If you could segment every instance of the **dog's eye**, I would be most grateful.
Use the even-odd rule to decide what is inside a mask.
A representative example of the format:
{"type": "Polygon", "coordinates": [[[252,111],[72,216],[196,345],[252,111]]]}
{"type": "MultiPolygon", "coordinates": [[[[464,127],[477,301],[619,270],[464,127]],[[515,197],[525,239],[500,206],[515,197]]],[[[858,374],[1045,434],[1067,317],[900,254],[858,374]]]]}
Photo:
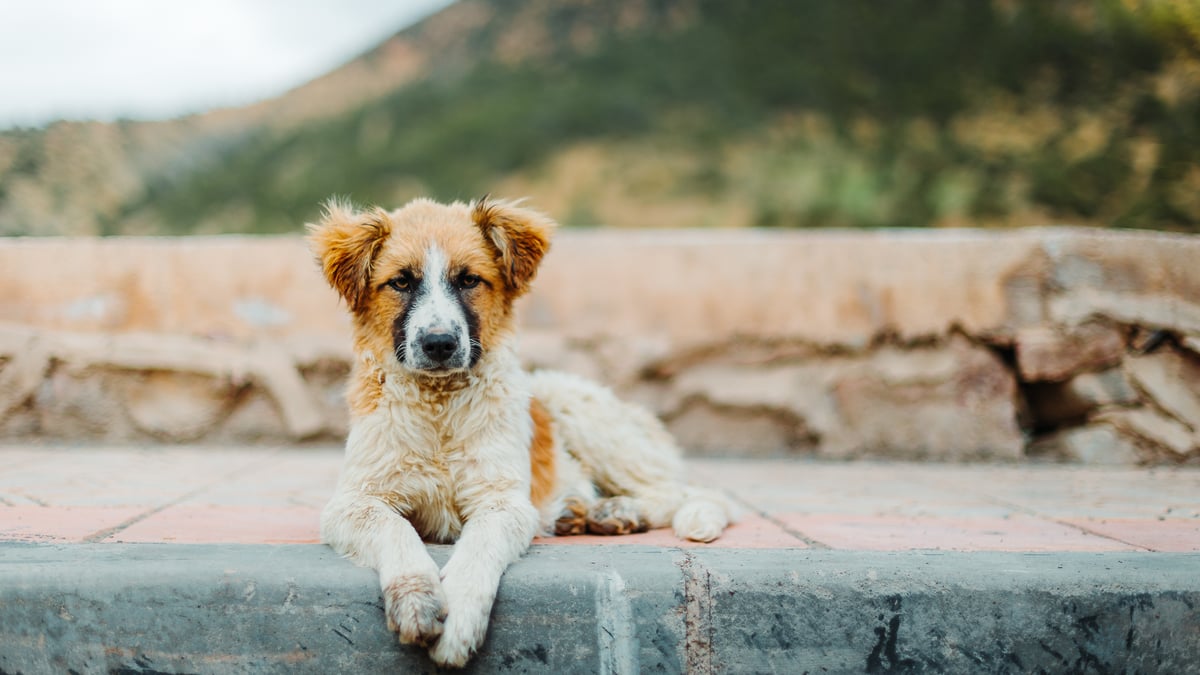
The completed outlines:
{"type": "Polygon", "coordinates": [[[476,287],[481,281],[481,277],[469,273],[460,274],[458,281],[458,286],[463,289],[468,289],[476,287]]]}
{"type": "Polygon", "coordinates": [[[411,274],[405,273],[388,281],[387,285],[398,291],[405,292],[411,291],[414,285],[414,280],[411,274]]]}

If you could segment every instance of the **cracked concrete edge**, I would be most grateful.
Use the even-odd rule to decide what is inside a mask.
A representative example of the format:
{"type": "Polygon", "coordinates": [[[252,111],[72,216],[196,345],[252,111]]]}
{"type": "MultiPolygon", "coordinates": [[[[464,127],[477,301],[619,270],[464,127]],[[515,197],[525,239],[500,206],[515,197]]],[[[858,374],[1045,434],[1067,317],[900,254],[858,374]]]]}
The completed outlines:
{"type": "MultiPolygon", "coordinates": [[[[581,546],[535,548],[505,574],[485,646],[465,672],[805,672],[883,672],[909,669],[960,672],[1086,671],[1200,672],[1200,577],[1194,574],[1200,556],[1189,554],[874,553],[795,550],[722,550],[581,546]]],[[[0,672],[151,670],[163,672],[433,672],[422,650],[401,647],[385,629],[378,586],[373,571],[356,567],[321,546],[0,545],[0,672]]],[[[439,563],[448,557],[448,547],[430,547],[439,563]]]]}

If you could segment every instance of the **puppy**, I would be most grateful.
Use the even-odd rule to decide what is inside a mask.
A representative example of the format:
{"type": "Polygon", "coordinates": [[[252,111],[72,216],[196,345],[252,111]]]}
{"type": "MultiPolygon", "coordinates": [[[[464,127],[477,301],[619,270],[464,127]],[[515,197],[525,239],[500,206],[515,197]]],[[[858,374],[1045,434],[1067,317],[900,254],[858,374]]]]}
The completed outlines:
{"type": "Polygon", "coordinates": [[[503,571],[526,550],[535,534],[626,533],[672,525],[678,537],[704,542],[717,538],[732,518],[732,506],[721,494],[684,485],[679,449],[653,414],[620,401],[607,389],[568,374],[523,372],[517,357],[512,303],[529,289],[556,225],[547,217],[514,203],[486,199],[470,204],[415,200],[397,211],[357,210],[335,200],[328,203],[321,223],[309,226],[309,241],[328,282],[342,296],[352,314],[355,360],[348,391],[351,420],[340,483],[321,516],[321,538],[338,552],[379,573],[388,626],[404,644],[424,645],[438,665],[462,667],[481,645],[503,571]],[[422,542],[455,543],[450,559],[439,571],[422,542]]]}

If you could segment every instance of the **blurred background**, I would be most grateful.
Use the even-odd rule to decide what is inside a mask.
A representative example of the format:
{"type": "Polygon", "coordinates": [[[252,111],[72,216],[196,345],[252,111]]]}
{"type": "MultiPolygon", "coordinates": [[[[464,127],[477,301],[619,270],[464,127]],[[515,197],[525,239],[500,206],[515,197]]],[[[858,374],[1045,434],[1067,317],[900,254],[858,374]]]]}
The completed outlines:
{"type": "Polygon", "coordinates": [[[793,0],[473,0],[169,3],[124,0],[101,3],[13,3],[6,6],[0,46],[0,235],[80,235],[298,232],[330,194],[393,207],[419,194],[449,201],[483,195],[523,196],[567,225],[629,227],[1001,227],[1058,224],[1200,232],[1200,0],[851,0],[797,2],[793,0]]]}

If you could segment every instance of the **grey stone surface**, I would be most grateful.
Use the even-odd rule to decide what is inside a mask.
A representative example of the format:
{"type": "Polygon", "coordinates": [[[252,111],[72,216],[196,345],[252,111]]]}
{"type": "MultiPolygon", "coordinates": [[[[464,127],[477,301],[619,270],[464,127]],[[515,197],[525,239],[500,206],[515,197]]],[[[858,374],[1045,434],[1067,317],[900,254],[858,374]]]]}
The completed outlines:
{"type": "Polygon", "coordinates": [[[707,551],[696,554],[708,573],[711,612],[712,672],[1200,672],[1200,586],[1187,570],[1198,558],[1091,554],[1002,554],[789,552],[785,561],[775,552],[765,555],[747,551],[707,551]]]}
{"type": "MultiPolygon", "coordinates": [[[[1200,556],[1189,554],[866,553],[795,549],[735,550],[597,546],[536,548],[506,573],[484,648],[465,671],[582,673],[681,672],[1200,672],[1200,556]]],[[[45,545],[4,544],[0,554],[0,673],[89,672],[432,672],[422,651],[400,646],[385,629],[377,584],[372,571],[355,567],[323,546],[45,545]]],[[[433,546],[434,557],[443,561],[447,549],[433,546]]]]}

